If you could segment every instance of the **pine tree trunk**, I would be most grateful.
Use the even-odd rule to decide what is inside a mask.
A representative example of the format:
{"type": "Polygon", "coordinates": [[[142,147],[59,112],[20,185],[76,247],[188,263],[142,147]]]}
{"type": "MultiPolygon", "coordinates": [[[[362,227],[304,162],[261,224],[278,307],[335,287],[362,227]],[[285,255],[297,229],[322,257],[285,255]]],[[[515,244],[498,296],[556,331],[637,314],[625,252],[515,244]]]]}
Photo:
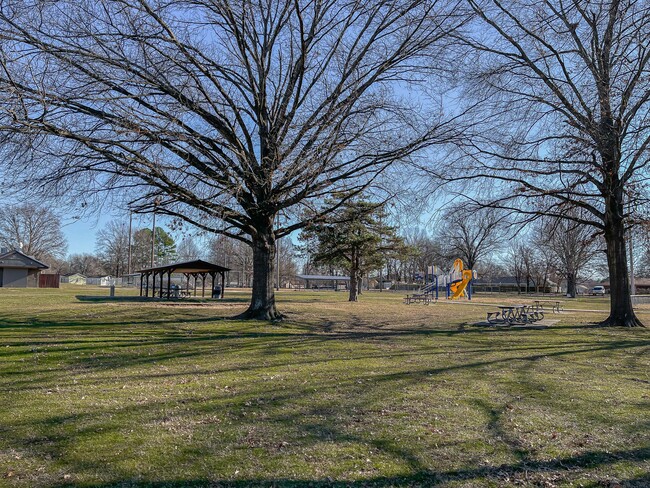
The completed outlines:
{"type": "Polygon", "coordinates": [[[349,301],[354,302],[358,301],[359,275],[359,265],[357,256],[355,251],[352,252],[350,267],[350,280],[349,297],[349,301]]]}
{"type": "Polygon", "coordinates": [[[275,240],[272,229],[272,219],[269,226],[261,231],[258,229],[257,233],[253,238],[253,277],[251,302],[248,309],[236,318],[244,319],[267,320],[281,320],[282,316],[276,309],[274,290],[274,268],[276,249],[275,240]]]}
{"type": "Polygon", "coordinates": [[[625,225],[623,217],[623,199],[621,191],[621,195],[615,195],[606,202],[605,229],[605,236],[610,287],[610,315],[606,320],[600,323],[600,326],[643,327],[643,325],[635,315],[631,300],[625,237],[625,225]]]}

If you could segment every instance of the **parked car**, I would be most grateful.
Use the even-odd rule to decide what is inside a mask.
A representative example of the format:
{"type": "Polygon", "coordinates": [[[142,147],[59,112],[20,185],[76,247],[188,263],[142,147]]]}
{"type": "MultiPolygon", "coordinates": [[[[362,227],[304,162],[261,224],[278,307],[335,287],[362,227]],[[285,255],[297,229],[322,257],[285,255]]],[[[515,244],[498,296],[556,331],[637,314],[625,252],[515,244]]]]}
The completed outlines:
{"type": "Polygon", "coordinates": [[[603,286],[594,286],[591,291],[591,294],[594,295],[605,295],[605,287],[603,286]]]}

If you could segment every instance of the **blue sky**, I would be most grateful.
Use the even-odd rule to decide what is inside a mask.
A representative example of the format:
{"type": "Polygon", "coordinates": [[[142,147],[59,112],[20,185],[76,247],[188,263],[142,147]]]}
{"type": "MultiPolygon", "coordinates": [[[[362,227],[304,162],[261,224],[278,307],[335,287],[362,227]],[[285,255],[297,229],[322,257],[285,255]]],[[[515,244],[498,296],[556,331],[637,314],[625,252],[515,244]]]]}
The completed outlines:
{"type": "MultiPolygon", "coordinates": [[[[101,213],[103,214],[87,216],[77,220],[62,218],[62,230],[66,237],[68,242],[68,254],[91,253],[95,252],[97,232],[111,220],[122,219],[128,225],[128,217],[121,214],[101,213]]],[[[151,217],[135,215],[133,219],[133,230],[151,226],[151,217]]],[[[158,220],[156,224],[165,227],[164,223],[158,220]]]]}

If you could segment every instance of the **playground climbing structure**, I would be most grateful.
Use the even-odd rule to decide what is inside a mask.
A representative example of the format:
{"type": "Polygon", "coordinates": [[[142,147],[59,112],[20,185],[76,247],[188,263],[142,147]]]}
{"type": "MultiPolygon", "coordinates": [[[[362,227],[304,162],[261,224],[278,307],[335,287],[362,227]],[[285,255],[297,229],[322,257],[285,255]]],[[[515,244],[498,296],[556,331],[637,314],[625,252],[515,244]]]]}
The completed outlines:
{"type": "Polygon", "coordinates": [[[446,293],[446,298],[454,300],[466,297],[470,301],[472,294],[471,281],[476,278],[476,271],[465,269],[462,259],[459,258],[454,261],[452,268],[449,273],[440,273],[437,266],[428,266],[425,275],[425,282],[422,288],[415,294],[405,296],[405,304],[416,303],[428,303],[439,299],[439,293],[441,289],[446,293]]]}

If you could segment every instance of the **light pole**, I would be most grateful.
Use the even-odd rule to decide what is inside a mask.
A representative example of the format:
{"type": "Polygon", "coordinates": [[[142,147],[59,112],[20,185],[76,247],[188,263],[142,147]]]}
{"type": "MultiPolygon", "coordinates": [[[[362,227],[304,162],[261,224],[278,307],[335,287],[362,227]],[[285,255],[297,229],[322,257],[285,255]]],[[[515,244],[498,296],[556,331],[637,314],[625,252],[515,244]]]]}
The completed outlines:
{"type": "Polygon", "coordinates": [[[153,220],[152,229],[151,252],[151,267],[153,268],[155,265],[155,253],[156,231],[156,209],[160,202],[160,197],[155,197],[153,204],[153,220]]]}
{"type": "Polygon", "coordinates": [[[153,268],[155,265],[155,246],[156,224],[156,213],[155,208],[154,206],[153,219],[152,229],[151,248],[151,267],[153,268]]]}
{"type": "Polygon", "coordinates": [[[127,262],[128,273],[126,274],[130,275],[132,272],[132,214],[132,210],[130,210],[129,213],[129,223],[128,250],[128,264],[127,262]]]}

